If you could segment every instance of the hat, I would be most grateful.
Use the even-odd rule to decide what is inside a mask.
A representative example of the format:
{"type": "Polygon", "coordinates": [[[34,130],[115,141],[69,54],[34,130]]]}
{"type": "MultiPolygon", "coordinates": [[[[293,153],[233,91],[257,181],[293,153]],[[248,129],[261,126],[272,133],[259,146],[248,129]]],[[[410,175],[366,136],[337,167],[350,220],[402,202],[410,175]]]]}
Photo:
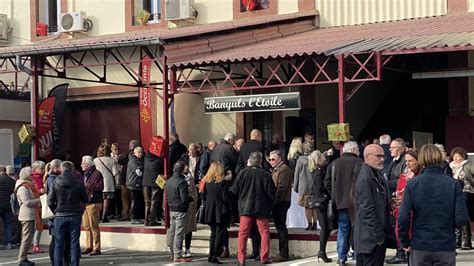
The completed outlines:
{"type": "Polygon", "coordinates": [[[23,168],[22,168],[19,174],[19,178],[22,180],[29,180],[31,179],[32,171],[31,167],[25,167],[23,168]]]}

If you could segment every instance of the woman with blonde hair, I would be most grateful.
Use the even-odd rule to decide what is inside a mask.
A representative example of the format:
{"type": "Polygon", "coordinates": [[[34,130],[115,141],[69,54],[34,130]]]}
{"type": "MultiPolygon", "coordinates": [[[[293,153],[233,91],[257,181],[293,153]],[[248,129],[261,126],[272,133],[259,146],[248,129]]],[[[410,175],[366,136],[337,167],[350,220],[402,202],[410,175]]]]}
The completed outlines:
{"type": "Polygon", "coordinates": [[[205,183],[202,195],[203,199],[203,204],[205,204],[204,213],[204,222],[209,225],[211,230],[208,261],[215,264],[221,264],[218,258],[221,253],[222,241],[230,220],[230,209],[229,188],[228,184],[225,180],[224,169],[220,162],[215,161],[212,162],[206,175],[201,182],[205,183]]]}
{"type": "Polygon", "coordinates": [[[316,177],[318,173],[317,169],[322,165],[322,156],[321,152],[317,151],[312,151],[312,145],[304,145],[304,150],[305,156],[300,156],[297,162],[295,170],[294,187],[294,191],[298,193],[298,203],[300,206],[305,208],[305,214],[308,224],[306,230],[316,230],[317,214],[316,209],[309,208],[309,199],[311,195],[315,193],[313,184],[316,177]]]}
{"type": "Polygon", "coordinates": [[[290,145],[287,158],[288,160],[288,165],[292,171],[294,171],[296,166],[296,163],[298,159],[303,153],[303,145],[302,138],[300,137],[294,137],[290,145]]]}

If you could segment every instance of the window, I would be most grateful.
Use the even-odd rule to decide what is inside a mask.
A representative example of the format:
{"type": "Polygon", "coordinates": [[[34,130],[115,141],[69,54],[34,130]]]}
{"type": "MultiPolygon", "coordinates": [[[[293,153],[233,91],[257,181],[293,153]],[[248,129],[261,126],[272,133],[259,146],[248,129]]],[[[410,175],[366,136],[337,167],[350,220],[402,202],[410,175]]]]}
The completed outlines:
{"type": "Polygon", "coordinates": [[[144,10],[151,14],[148,20],[148,23],[159,22],[161,21],[161,0],[135,0],[134,12],[134,16],[136,17],[144,10]]]}
{"type": "MultiPolygon", "coordinates": [[[[47,25],[48,29],[48,32],[57,32],[58,28],[58,23],[59,17],[61,13],[61,1],[59,0],[38,0],[38,15],[37,22],[40,24],[47,25]]],[[[38,34],[38,32],[37,31],[37,35],[45,35],[43,34],[38,34]]]]}
{"type": "Polygon", "coordinates": [[[270,5],[270,3],[269,5],[270,0],[242,0],[241,3],[241,9],[240,7],[241,12],[255,11],[259,10],[268,9],[270,5]]]}

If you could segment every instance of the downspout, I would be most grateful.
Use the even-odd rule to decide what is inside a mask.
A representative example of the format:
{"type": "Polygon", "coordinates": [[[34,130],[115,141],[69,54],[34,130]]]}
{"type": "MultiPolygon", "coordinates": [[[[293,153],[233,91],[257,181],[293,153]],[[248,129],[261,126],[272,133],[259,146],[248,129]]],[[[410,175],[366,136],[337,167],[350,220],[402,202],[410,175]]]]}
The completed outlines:
{"type": "MultiPolygon", "coordinates": [[[[163,127],[165,142],[163,154],[164,164],[164,173],[167,180],[170,176],[169,155],[169,113],[168,101],[169,103],[168,92],[169,83],[168,76],[169,69],[168,67],[166,54],[163,58],[163,75],[162,73],[163,85],[163,127]]],[[[165,228],[170,228],[170,217],[169,208],[165,195],[164,197],[163,203],[164,207],[164,212],[165,228]]]]}
{"type": "Polygon", "coordinates": [[[14,7],[13,9],[14,4],[13,6],[14,1],[12,0],[10,0],[10,18],[9,16],[10,20],[9,27],[6,33],[9,34],[13,29],[13,15],[14,7]]]}
{"type": "Polygon", "coordinates": [[[340,54],[339,56],[338,54],[338,105],[339,119],[339,123],[344,123],[345,117],[344,88],[345,77],[344,74],[344,54],[340,54]]]}
{"type": "MultiPolygon", "coordinates": [[[[39,95],[38,96],[39,90],[39,77],[38,73],[39,65],[39,57],[32,57],[33,70],[32,75],[33,75],[32,82],[33,82],[30,94],[31,121],[31,123],[35,129],[38,129],[38,111],[37,111],[39,95]]],[[[32,162],[38,158],[38,147],[34,141],[31,148],[31,160],[32,162]]],[[[21,68],[26,68],[20,64],[20,70],[25,71],[21,68]]]]}

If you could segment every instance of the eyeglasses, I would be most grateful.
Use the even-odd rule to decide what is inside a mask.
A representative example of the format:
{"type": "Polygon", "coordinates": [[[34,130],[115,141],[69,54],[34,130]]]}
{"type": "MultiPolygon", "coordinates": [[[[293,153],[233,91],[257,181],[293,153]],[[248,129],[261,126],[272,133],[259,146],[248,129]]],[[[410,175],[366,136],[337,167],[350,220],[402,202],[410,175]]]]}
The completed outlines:
{"type": "Polygon", "coordinates": [[[402,148],[399,146],[397,147],[391,147],[388,149],[392,150],[402,148]]]}
{"type": "Polygon", "coordinates": [[[367,155],[371,155],[376,157],[378,157],[376,158],[380,160],[385,158],[385,155],[383,154],[370,154],[370,153],[367,155]]]}
{"type": "Polygon", "coordinates": [[[276,159],[274,158],[270,158],[269,161],[276,161],[276,159]]]}

